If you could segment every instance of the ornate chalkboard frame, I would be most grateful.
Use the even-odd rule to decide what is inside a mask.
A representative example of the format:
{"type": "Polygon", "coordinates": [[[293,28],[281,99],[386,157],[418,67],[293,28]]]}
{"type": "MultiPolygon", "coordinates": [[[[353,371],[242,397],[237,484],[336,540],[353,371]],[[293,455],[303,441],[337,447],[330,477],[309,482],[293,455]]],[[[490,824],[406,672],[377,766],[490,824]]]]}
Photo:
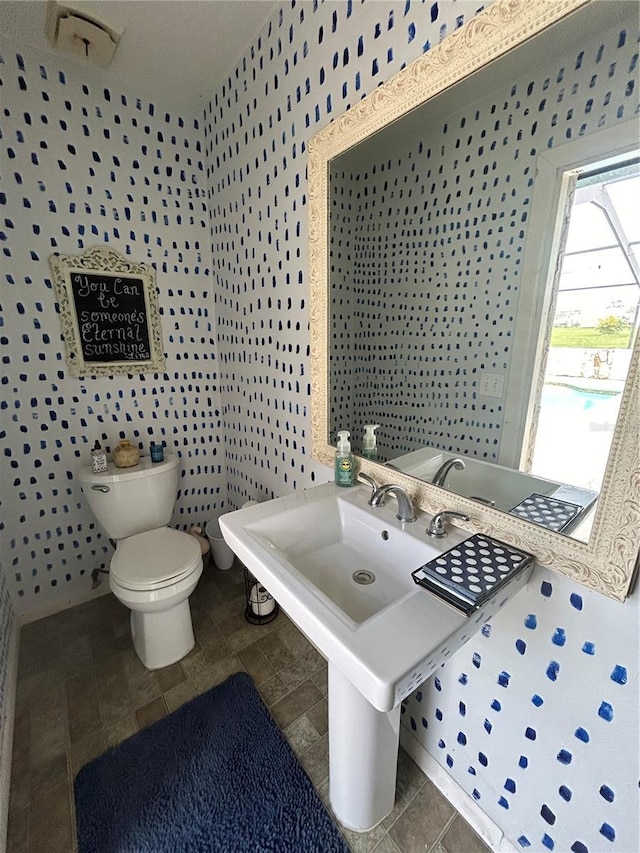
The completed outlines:
{"type": "Polygon", "coordinates": [[[49,259],[58,301],[70,375],[74,377],[148,373],[164,371],[165,363],[156,284],[155,270],[149,266],[129,260],[108,247],[94,247],[77,256],[53,254],[49,259]],[[113,349],[112,353],[103,358],[90,350],[113,349]],[[86,338],[99,340],[101,344],[89,344],[86,338]]]}

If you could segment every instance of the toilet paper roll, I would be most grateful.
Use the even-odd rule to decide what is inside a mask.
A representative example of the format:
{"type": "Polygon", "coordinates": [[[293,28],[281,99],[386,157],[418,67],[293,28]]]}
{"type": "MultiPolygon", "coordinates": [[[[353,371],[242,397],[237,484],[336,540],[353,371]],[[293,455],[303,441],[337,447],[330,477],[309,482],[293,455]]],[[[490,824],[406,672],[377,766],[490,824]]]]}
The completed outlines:
{"type": "Polygon", "coordinates": [[[266,616],[273,612],[275,606],[275,602],[273,598],[266,589],[265,587],[256,582],[251,589],[250,593],[249,602],[252,613],[256,616],[266,616]]]}

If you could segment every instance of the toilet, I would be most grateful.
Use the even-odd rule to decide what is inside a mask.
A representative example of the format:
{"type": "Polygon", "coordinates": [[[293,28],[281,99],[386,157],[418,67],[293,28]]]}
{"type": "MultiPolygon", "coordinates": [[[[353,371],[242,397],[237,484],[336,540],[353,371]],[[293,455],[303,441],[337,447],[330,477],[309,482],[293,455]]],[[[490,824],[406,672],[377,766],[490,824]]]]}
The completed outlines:
{"type": "Polygon", "coordinates": [[[200,544],[193,536],[169,527],[177,492],[179,458],[169,451],[162,462],[152,464],[151,457],[141,457],[138,464],[129,468],[117,468],[111,461],[104,473],[94,473],[90,467],[81,468],[78,477],[84,494],[94,515],[116,545],[109,569],[110,590],[131,612],[130,621],[133,644],[137,655],[147,669],[153,670],[171,665],[187,655],[195,644],[188,598],[195,588],[203,568],[200,544]]]}

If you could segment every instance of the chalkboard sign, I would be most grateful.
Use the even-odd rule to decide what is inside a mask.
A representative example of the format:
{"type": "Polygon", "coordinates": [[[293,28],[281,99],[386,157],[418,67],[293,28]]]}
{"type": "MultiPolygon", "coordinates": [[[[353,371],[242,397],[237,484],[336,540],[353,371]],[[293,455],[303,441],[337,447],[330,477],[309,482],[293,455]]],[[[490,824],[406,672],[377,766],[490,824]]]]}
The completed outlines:
{"type": "Polygon", "coordinates": [[[149,361],[151,356],[143,280],[139,278],[118,276],[74,271],[71,275],[71,285],[82,353],[85,362],[149,361]]]}
{"type": "Polygon", "coordinates": [[[154,270],[141,264],[135,264],[107,248],[97,247],[78,257],[52,255],[50,260],[59,301],[69,368],[72,376],[97,375],[112,375],[118,373],[137,373],[164,370],[160,321],[157,303],[154,270]]]}

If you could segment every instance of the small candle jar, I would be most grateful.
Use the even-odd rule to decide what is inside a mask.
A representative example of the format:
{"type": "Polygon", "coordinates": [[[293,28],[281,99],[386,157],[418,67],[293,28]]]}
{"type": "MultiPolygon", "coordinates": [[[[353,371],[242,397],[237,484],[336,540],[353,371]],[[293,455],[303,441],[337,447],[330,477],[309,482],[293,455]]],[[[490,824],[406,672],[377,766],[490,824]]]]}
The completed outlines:
{"type": "Polygon", "coordinates": [[[162,444],[157,444],[152,442],[150,446],[150,451],[151,459],[153,463],[162,462],[164,459],[164,449],[162,444]]]}

